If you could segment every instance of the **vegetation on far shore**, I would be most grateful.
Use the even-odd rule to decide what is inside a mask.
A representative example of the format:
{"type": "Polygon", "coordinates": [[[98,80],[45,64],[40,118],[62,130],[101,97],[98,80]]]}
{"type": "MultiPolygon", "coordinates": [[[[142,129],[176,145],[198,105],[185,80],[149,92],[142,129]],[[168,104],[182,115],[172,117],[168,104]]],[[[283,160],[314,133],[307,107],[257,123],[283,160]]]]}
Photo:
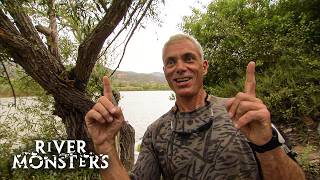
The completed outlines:
{"type": "MultiPolygon", "coordinates": [[[[119,91],[153,91],[170,90],[169,86],[165,83],[141,82],[125,82],[117,81],[115,80],[112,84],[113,89],[119,91]]],[[[24,79],[11,80],[11,82],[14,88],[15,96],[17,97],[32,96],[36,96],[43,92],[43,89],[29,77],[25,77],[24,79]]],[[[6,78],[0,77],[0,98],[3,97],[13,97],[13,93],[11,88],[6,78]]]]}
{"type": "MultiPolygon", "coordinates": [[[[142,84],[139,86],[137,86],[129,84],[125,86],[114,86],[114,90],[115,89],[119,91],[155,91],[170,90],[170,88],[165,84],[161,84],[145,83],[147,84],[142,84]]],[[[15,88],[15,93],[16,97],[35,96],[36,96],[43,90],[36,90],[32,88],[21,89],[15,88]]],[[[0,98],[9,97],[13,97],[12,91],[10,87],[6,84],[4,85],[0,85],[0,98]]]]}

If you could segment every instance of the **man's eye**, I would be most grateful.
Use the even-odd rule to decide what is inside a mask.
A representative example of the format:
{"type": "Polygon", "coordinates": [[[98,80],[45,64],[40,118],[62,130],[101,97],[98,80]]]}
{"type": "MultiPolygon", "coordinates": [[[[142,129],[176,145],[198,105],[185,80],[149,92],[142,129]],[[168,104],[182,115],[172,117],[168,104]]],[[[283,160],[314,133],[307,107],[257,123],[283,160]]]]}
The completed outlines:
{"type": "Polygon", "coordinates": [[[194,56],[191,55],[187,55],[185,58],[186,61],[191,61],[195,59],[194,56]]]}
{"type": "Polygon", "coordinates": [[[167,65],[172,65],[176,62],[172,59],[171,59],[167,60],[166,66],[167,65]]]}

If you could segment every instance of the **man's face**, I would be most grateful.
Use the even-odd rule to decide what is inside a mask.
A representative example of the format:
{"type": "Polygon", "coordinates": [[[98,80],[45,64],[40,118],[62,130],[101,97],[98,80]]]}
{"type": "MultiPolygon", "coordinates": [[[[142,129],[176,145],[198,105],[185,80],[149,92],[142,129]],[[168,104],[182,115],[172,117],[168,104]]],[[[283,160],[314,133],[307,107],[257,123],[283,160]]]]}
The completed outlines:
{"type": "Polygon", "coordinates": [[[208,68],[208,63],[206,60],[202,61],[200,57],[200,53],[195,44],[191,41],[187,39],[178,40],[174,41],[167,45],[163,52],[163,60],[164,66],[163,68],[166,79],[170,87],[176,94],[176,96],[185,97],[196,96],[203,87],[203,78],[206,73],[208,68]]]}

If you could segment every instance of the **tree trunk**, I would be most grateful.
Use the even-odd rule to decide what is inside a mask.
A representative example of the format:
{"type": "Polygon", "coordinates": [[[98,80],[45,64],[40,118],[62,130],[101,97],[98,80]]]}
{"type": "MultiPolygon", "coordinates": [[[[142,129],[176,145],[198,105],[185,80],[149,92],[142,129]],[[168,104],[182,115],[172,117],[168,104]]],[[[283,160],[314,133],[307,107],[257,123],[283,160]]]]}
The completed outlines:
{"type": "Polygon", "coordinates": [[[80,111],[73,107],[67,107],[64,105],[60,103],[56,102],[55,105],[55,110],[54,114],[55,114],[62,118],[62,122],[64,123],[66,131],[67,137],[69,139],[84,140],[86,143],[86,151],[93,152],[94,152],[94,149],[92,143],[90,139],[87,135],[87,131],[85,126],[84,119],[85,113],[84,115],[85,110],[80,111]]]}
{"type": "MultiPolygon", "coordinates": [[[[75,66],[71,71],[67,71],[60,58],[58,50],[58,35],[56,32],[56,18],[54,4],[54,0],[50,1],[49,8],[49,13],[50,25],[48,29],[52,38],[47,40],[47,44],[43,41],[24,8],[21,8],[21,2],[16,0],[0,1],[0,48],[13,59],[15,63],[19,64],[25,71],[29,75],[45,90],[55,98],[55,114],[62,118],[62,120],[66,127],[68,139],[80,139],[86,141],[88,150],[93,151],[90,139],[87,136],[84,120],[84,116],[92,107],[94,103],[86,93],[86,88],[94,66],[98,60],[98,56],[106,40],[114,31],[123,18],[124,18],[132,6],[132,0],[113,0],[106,10],[104,17],[99,22],[96,26],[80,45],[78,49],[78,55],[75,66]]],[[[131,169],[134,149],[134,136],[131,131],[127,131],[129,125],[125,125],[120,131],[124,133],[120,139],[121,148],[120,153],[124,153],[122,160],[127,169],[131,169]]],[[[137,7],[142,4],[138,3],[137,7]]],[[[147,8],[143,11],[147,11],[148,7],[147,8]]]]}
{"type": "MultiPolygon", "coordinates": [[[[63,122],[65,126],[68,139],[72,139],[83,140],[86,142],[86,151],[90,152],[94,152],[94,148],[91,139],[87,135],[87,130],[85,126],[84,120],[86,109],[79,110],[72,106],[67,106],[62,103],[59,103],[56,99],[55,106],[55,110],[54,114],[62,118],[62,122],[63,122]]],[[[120,129],[119,138],[119,144],[120,146],[119,151],[120,159],[126,169],[129,171],[131,170],[134,164],[134,156],[135,136],[135,132],[133,127],[129,124],[125,123],[120,129]]],[[[116,99],[120,95],[116,95],[116,99]]]]}

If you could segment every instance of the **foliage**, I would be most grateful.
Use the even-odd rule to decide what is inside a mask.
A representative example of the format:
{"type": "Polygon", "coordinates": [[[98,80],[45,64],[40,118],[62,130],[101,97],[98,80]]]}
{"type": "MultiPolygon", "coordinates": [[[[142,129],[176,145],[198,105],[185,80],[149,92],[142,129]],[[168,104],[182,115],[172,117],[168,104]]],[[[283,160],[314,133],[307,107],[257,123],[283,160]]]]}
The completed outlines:
{"type": "Polygon", "coordinates": [[[312,116],[320,109],[320,19],[320,15],[316,9],[320,8],[320,0],[281,0],[277,1],[265,0],[252,1],[248,0],[218,0],[212,2],[208,7],[206,13],[194,8],[193,15],[184,18],[183,29],[188,33],[196,37],[203,46],[205,54],[205,58],[209,60],[209,71],[205,80],[205,84],[208,91],[219,96],[229,97],[234,96],[236,92],[242,91],[244,82],[246,66],[249,61],[254,60],[256,65],[257,95],[262,98],[272,112],[273,120],[278,121],[284,121],[291,120],[295,117],[312,116]]]}
{"type": "MultiPolygon", "coordinates": [[[[52,115],[53,107],[53,98],[47,95],[42,91],[39,96],[31,97],[24,97],[18,98],[16,107],[8,100],[2,98],[0,120],[0,153],[0,162],[1,160],[0,169],[0,177],[8,178],[16,172],[11,169],[13,155],[18,154],[23,151],[31,149],[34,145],[34,140],[37,139],[47,140],[56,139],[66,139],[65,129],[61,119],[56,116],[52,115]]],[[[25,174],[29,171],[24,170],[20,175],[25,174]]],[[[19,172],[17,176],[18,178],[19,172]]]]}
{"type": "Polygon", "coordinates": [[[90,96],[93,97],[94,100],[96,100],[101,96],[103,95],[103,88],[102,79],[104,75],[108,74],[108,73],[106,69],[102,64],[98,62],[95,66],[91,74],[91,76],[88,85],[87,90],[90,96]]]}
{"type": "MultiPolygon", "coordinates": [[[[63,62],[67,64],[74,64],[77,57],[77,48],[92,32],[97,25],[104,17],[112,3],[112,0],[103,0],[95,1],[79,0],[75,1],[53,0],[53,9],[55,14],[59,39],[59,49],[63,62]]],[[[142,1],[138,0],[134,0],[128,10],[118,28],[108,37],[105,48],[101,52],[99,56],[100,60],[106,61],[106,57],[110,56],[114,49],[109,52],[107,50],[113,42],[116,49],[123,45],[128,40],[129,34],[134,32],[137,29],[133,26],[139,26],[144,27],[142,19],[157,22],[160,26],[161,20],[159,17],[159,8],[165,2],[162,0],[142,1]],[[114,44],[115,40],[119,40],[118,44],[114,44]],[[123,34],[124,38],[120,37],[119,34],[123,34]]],[[[40,26],[47,28],[51,28],[52,19],[50,19],[50,1],[40,0],[14,0],[21,4],[20,8],[27,12],[36,28],[40,26]]],[[[7,12],[9,11],[5,1],[0,1],[0,8],[7,12]]],[[[39,30],[39,34],[44,42],[50,43],[48,39],[45,39],[46,34],[40,34],[44,32],[39,30]]]]}
{"type": "Polygon", "coordinates": [[[310,156],[312,156],[312,153],[315,153],[317,148],[316,147],[311,145],[307,145],[304,149],[302,153],[298,156],[298,159],[297,159],[299,163],[303,168],[303,169],[309,173],[308,175],[311,176],[313,176],[313,178],[319,177],[320,175],[320,171],[318,162],[315,160],[310,161],[310,156]]]}
{"type": "Polygon", "coordinates": [[[119,82],[115,81],[114,83],[113,81],[113,87],[118,90],[121,91],[143,91],[160,90],[169,90],[169,86],[165,83],[161,84],[157,83],[152,83],[144,82],[146,83],[136,82],[119,82]]]}
{"type": "Polygon", "coordinates": [[[17,102],[17,106],[13,108],[13,105],[10,101],[1,103],[2,112],[0,118],[0,179],[80,179],[100,179],[98,170],[92,169],[74,168],[76,169],[62,169],[64,170],[54,169],[37,170],[29,169],[12,169],[13,156],[25,152],[34,152],[35,146],[34,140],[40,139],[45,141],[49,141],[53,139],[59,140],[63,140],[67,138],[64,125],[59,117],[52,115],[54,101],[52,97],[40,92],[36,97],[20,97],[17,102]]]}
{"type": "MultiPolygon", "coordinates": [[[[16,67],[13,63],[5,62],[7,71],[9,71],[10,75],[10,77],[9,77],[15,92],[16,97],[25,96],[33,96],[40,95],[44,93],[42,88],[29,76],[24,72],[22,68],[18,67],[16,67]]],[[[3,76],[0,76],[0,97],[9,97],[13,96],[11,88],[9,82],[8,84],[8,79],[4,73],[3,76]]]]}

